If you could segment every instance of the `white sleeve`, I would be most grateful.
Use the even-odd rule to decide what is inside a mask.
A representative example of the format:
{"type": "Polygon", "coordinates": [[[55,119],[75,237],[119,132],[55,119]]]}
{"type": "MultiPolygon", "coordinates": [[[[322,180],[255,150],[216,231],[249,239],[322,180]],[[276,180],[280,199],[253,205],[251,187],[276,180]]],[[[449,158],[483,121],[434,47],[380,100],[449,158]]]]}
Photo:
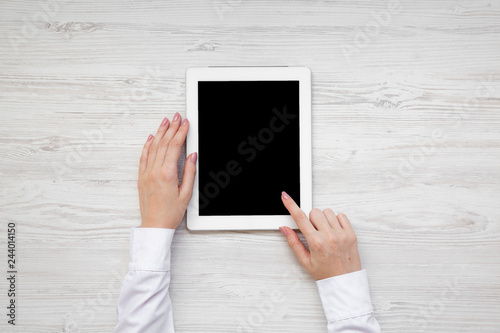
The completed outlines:
{"type": "Polygon", "coordinates": [[[113,332],[117,333],[139,332],[158,333],[174,333],[172,306],[169,294],[171,245],[175,229],[133,227],[130,231],[130,252],[129,271],[124,279],[119,298],[117,308],[118,323],[113,332]]]}
{"type": "Polygon", "coordinates": [[[381,331],[379,324],[373,315],[373,308],[369,292],[368,281],[365,269],[358,271],[338,276],[316,281],[321,300],[328,323],[328,333],[380,333],[381,331]]]}

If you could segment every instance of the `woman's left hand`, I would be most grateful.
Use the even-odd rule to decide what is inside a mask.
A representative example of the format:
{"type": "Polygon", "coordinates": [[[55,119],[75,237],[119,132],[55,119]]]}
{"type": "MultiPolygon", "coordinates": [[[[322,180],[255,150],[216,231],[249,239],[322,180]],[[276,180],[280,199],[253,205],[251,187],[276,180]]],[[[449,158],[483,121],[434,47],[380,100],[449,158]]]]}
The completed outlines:
{"type": "Polygon", "coordinates": [[[141,227],[160,228],[166,228],[175,229],[181,221],[191,198],[196,170],[197,153],[195,152],[189,155],[186,160],[181,185],[179,186],[177,163],[180,157],[182,145],[184,144],[189,128],[189,122],[186,118],[181,123],[181,117],[177,112],[171,122],[165,117],[155,136],[150,135],[144,146],[140,160],[138,183],[141,215],[142,220],[141,227]]]}

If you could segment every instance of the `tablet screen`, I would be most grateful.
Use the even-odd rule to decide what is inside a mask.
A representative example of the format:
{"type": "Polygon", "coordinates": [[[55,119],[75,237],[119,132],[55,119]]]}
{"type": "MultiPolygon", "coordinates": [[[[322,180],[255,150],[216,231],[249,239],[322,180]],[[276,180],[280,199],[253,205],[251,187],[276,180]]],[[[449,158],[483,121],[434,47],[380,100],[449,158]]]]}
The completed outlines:
{"type": "Polygon", "coordinates": [[[198,115],[199,191],[199,216],[224,215],[289,215],[281,200],[281,191],[287,191],[300,207],[299,92],[299,81],[198,81],[198,115]]]}

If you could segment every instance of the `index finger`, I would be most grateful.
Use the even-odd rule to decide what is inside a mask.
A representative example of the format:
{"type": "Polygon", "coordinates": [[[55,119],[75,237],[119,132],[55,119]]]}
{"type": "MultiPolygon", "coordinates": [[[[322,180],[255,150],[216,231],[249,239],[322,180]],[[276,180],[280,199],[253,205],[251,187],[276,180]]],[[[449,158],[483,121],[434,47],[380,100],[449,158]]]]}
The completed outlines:
{"type": "Polygon", "coordinates": [[[312,224],[305,213],[298,206],[295,202],[287,193],[283,191],[281,197],[284,205],[287,209],[303,234],[306,235],[314,233],[317,231],[312,224]]]}

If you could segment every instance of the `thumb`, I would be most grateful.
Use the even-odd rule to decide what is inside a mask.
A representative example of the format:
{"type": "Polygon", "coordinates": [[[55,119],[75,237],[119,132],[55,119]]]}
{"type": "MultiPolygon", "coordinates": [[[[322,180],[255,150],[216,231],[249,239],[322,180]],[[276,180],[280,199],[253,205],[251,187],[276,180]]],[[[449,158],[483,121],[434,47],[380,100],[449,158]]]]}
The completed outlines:
{"type": "Polygon", "coordinates": [[[184,168],[184,172],[182,180],[179,191],[183,199],[189,202],[192,196],[193,189],[196,172],[196,167],[197,153],[195,152],[188,156],[185,162],[184,168]]]}
{"type": "Polygon", "coordinates": [[[279,227],[280,230],[286,238],[289,246],[290,246],[301,265],[307,270],[310,258],[310,253],[305,247],[299,238],[295,231],[288,227],[279,227]]]}

